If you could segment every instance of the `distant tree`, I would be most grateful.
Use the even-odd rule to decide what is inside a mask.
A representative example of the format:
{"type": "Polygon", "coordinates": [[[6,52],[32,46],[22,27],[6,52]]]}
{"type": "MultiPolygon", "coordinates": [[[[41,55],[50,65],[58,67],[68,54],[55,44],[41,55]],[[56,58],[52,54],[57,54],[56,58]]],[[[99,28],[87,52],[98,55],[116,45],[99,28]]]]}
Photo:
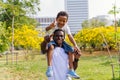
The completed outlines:
{"type": "Polygon", "coordinates": [[[96,27],[105,26],[106,23],[102,21],[100,21],[100,20],[96,18],[92,18],[90,24],[92,25],[90,26],[96,27]]]}
{"type": "MultiPolygon", "coordinates": [[[[22,26],[23,25],[32,25],[36,26],[36,21],[33,19],[28,16],[32,14],[36,14],[36,12],[40,10],[40,5],[39,7],[40,1],[41,0],[0,0],[0,22],[4,23],[4,27],[3,24],[1,27],[6,31],[3,33],[9,33],[6,37],[3,37],[3,35],[0,35],[1,40],[8,40],[8,41],[6,41],[10,43],[7,43],[11,45],[11,43],[13,48],[14,46],[14,28],[18,28],[22,26]],[[12,42],[9,42],[8,37],[9,38],[10,37],[10,33],[13,33],[12,34],[12,42]]],[[[1,43],[4,44],[6,44],[6,42],[1,43]]]]}
{"type": "MultiPolygon", "coordinates": [[[[43,34],[41,33],[45,33],[41,31],[41,32],[38,31],[34,29],[34,28],[31,24],[31,27],[27,26],[28,25],[23,25],[22,27],[15,29],[14,38],[14,44],[17,48],[17,46],[21,46],[23,48],[27,50],[32,49],[40,49],[40,48],[39,44],[43,41],[43,37],[41,37],[40,38],[39,33],[43,34]]],[[[10,39],[10,41],[12,37],[11,35],[10,39]]]]}
{"type": "MultiPolygon", "coordinates": [[[[100,46],[107,41],[107,44],[113,48],[116,49],[116,46],[114,36],[115,32],[114,31],[114,27],[113,26],[109,26],[105,27],[101,26],[102,27],[90,28],[91,29],[88,28],[80,30],[78,33],[76,33],[74,37],[78,45],[79,43],[81,46],[82,47],[86,46],[84,47],[92,49],[90,48],[97,48],[97,50],[101,50],[99,49],[103,47],[104,46],[100,46]]],[[[117,34],[119,42],[120,40],[120,27],[118,27],[118,33],[117,34]]]]}
{"type": "Polygon", "coordinates": [[[120,26],[120,18],[117,22],[118,26],[119,28],[120,26]]]}
{"type": "Polygon", "coordinates": [[[95,27],[105,26],[106,23],[99,20],[100,19],[91,18],[93,19],[83,21],[82,26],[82,28],[95,27]]]}
{"type": "Polygon", "coordinates": [[[90,26],[90,24],[89,20],[84,20],[82,23],[82,28],[86,28],[90,26]]]}
{"type": "Polygon", "coordinates": [[[112,8],[108,13],[114,15],[114,21],[115,31],[117,31],[117,23],[116,16],[119,12],[119,11],[116,6],[116,3],[115,3],[112,8]]]}
{"type": "Polygon", "coordinates": [[[29,17],[28,16],[32,14],[36,14],[36,12],[40,10],[40,5],[39,7],[40,2],[39,1],[41,0],[0,0],[0,21],[5,22],[6,22],[6,28],[7,28],[12,25],[12,20],[14,15],[15,20],[14,18],[15,22],[14,20],[14,26],[17,27],[21,26],[23,23],[23,25],[26,24],[33,24],[34,26],[35,21],[33,21],[35,20],[31,21],[32,19],[29,17]]]}
{"type": "MultiPolygon", "coordinates": [[[[119,11],[116,6],[116,1],[112,8],[108,13],[111,14],[115,15],[114,16],[114,25],[115,29],[114,27],[115,32],[117,32],[117,21],[116,17],[117,19],[116,15],[120,12],[119,11]]],[[[115,36],[115,41],[117,46],[117,34],[113,35],[115,36]]]]}
{"type": "Polygon", "coordinates": [[[8,34],[5,28],[3,27],[5,27],[5,23],[1,22],[0,23],[0,52],[2,52],[8,49],[8,44],[9,42],[7,34],[8,36],[8,34]]]}
{"type": "MultiPolygon", "coordinates": [[[[26,54],[30,52],[28,51],[32,52],[32,50],[40,50],[40,43],[44,40],[42,39],[44,38],[39,36],[39,32],[38,31],[34,29],[34,28],[31,24],[31,28],[30,26],[29,28],[30,24],[29,26],[24,25],[24,26],[18,28],[14,30],[14,44],[15,48],[19,48],[17,49],[22,48],[25,54],[25,59],[27,59],[27,55],[26,54]]],[[[10,40],[13,40],[11,38],[13,37],[11,34],[10,40]]],[[[42,32],[40,32],[40,33],[44,33],[42,32]]],[[[14,58],[14,55],[13,56],[14,58]]]]}
{"type": "Polygon", "coordinates": [[[96,27],[105,26],[109,26],[113,25],[112,19],[107,15],[101,15],[94,17],[88,20],[86,20],[82,22],[82,26],[83,28],[90,27],[96,27]]]}

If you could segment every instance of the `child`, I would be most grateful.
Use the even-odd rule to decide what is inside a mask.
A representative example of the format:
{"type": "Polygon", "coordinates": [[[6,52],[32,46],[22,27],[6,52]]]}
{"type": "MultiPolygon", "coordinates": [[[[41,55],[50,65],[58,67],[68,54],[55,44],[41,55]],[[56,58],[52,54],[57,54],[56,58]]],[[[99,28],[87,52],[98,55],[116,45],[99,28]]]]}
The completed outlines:
{"type": "MultiPolygon", "coordinates": [[[[74,51],[80,51],[79,48],[78,48],[76,43],[70,31],[70,29],[67,24],[68,18],[68,14],[64,11],[60,11],[57,15],[56,20],[47,27],[46,26],[46,31],[48,31],[52,29],[53,31],[57,29],[61,29],[65,31],[65,34],[67,34],[69,39],[73,45],[74,46],[74,50],[70,47],[72,46],[69,46],[65,41],[63,45],[65,45],[64,49],[67,54],[68,54],[69,62],[69,67],[68,76],[76,78],[79,78],[79,76],[75,73],[73,64],[74,60],[74,53],[73,55],[74,51]]],[[[47,55],[48,64],[48,68],[46,74],[48,77],[49,77],[53,75],[52,68],[52,53],[48,54],[47,55]]],[[[52,37],[49,39],[52,40],[52,37]]],[[[81,54],[78,54],[79,57],[81,54]]],[[[55,34],[52,34],[49,36],[53,35],[55,34]]]]}

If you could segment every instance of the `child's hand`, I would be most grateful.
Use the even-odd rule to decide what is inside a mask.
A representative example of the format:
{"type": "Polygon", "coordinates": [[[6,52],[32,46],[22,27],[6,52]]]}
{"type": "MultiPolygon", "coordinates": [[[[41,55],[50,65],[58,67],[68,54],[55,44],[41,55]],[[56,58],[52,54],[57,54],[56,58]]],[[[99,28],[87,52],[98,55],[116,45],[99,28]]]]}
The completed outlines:
{"type": "Polygon", "coordinates": [[[74,51],[79,51],[81,50],[77,47],[79,46],[74,46],[74,51]]]}
{"type": "Polygon", "coordinates": [[[54,23],[55,27],[57,25],[57,21],[55,19],[54,23]]]}
{"type": "Polygon", "coordinates": [[[79,59],[81,55],[81,52],[79,48],[77,47],[79,46],[74,46],[75,56],[76,59],[79,59]]]}
{"type": "Polygon", "coordinates": [[[53,29],[57,24],[56,19],[51,25],[53,29]]]}

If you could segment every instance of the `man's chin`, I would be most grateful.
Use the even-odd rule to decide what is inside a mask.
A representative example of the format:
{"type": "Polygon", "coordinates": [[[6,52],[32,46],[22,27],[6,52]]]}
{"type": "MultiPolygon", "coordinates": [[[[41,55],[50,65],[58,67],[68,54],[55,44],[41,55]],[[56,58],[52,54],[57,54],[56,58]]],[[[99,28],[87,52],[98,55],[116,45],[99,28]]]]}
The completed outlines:
{"type": "Polygon", "coordinates": [[[58,46],[61,46],[62,44],[62,42],[57,42],[58,46]]]}

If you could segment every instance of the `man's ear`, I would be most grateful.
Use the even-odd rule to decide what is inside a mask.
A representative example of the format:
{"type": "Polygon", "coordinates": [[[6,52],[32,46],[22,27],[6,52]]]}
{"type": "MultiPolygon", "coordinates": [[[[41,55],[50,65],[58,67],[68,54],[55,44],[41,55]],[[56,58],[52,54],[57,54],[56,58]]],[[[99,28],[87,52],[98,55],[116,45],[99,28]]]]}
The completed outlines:
{"type": "Polygon", "coordinates": [[[64,41],[65,39],[65,35],[62,40],[64,41]]]}
{"type": "Polygon", "coordinates": [[[53,34],[53,40],[55,40],[55,36],[53,34]]]}

